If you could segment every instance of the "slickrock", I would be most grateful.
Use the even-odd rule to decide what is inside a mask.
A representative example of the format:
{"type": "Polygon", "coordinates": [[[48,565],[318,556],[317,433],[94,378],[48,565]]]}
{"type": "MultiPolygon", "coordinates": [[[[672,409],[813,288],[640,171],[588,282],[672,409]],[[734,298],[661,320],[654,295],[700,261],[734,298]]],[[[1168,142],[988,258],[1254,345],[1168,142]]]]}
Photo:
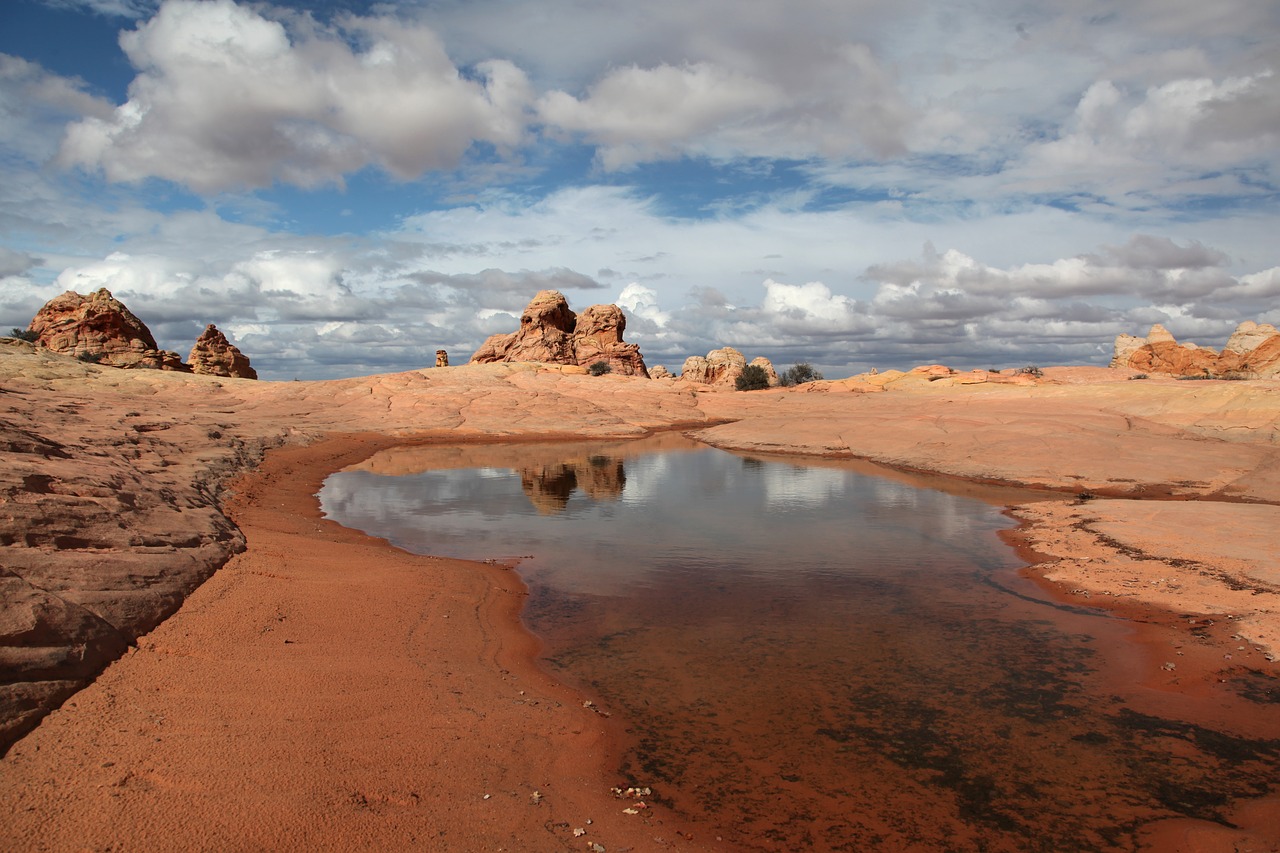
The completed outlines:
{"type": "Polygon", "coordinates": [[[158,371],[115,371],[8,339],[0,352],[0,541],[4,546],[3,576],[10,587],[0,625],[0,750],[11,743],[136,639],[175,611],[189,593],[243,546],[243,538],[219,508],[224,477],[256,463],[265,447],[312,440],[325,433],[378,431],[392,435],[435,434],[458,438],[499,435],[641,435],[651,429],[706,422],[693,400],[638,379],[628,385],[542,371],[535,365],[497,364],[442,371],[430,370],[321,383],[247,383],[158,371]]]}
{"type": "Polygon", "coordinates": [[[188,359],[192,372],[196,374],[234,378],[258,379],[257,371],[251,366],[249,359],[237,347],[230,343],[223,333],[210,323],[194,344],[188,359]]]}
{"type": "MultiPolygon", "coordinates": [[[[328,462],[316,458],[285,506],[256,506],[257,539],[234,571],[200,584],[244,546],[244,530],[228,519],[228,477],[298,448],[338,434],[376,434],[368,446],[575,437],[623,439],[669,428],[693,429],[703,442],[744,452],[826,456],[1057,491],[1034,505],[1011,495],[1063,596],[1088,593],[1099,604],[1111,568],[1125,571],[1125,600],[1193,615],[1232,612],[1250,643],[1274,656],[1280,628],[1274,579],[1254,556],[1275,542],[1275,506],[1280,504],[1280,379],[1231,382],[1128,381],[1131,369],[1046,368],[1040,377],[992,374],[986,381],[942,368],[862,377],[871,394],[828,381],[751,393],[622,375],[603,379],[530,363],[494,363],[320,382],[248,382],[154,370],[118,372],[14,340],[0,344],[0,587],[0,698],[6,746],[133,642],[137,648],[77,698],[0,766],[0,841],[11,850],[33,847],[50,833],[88,847],[122,843],[131,821],[154,829],[157,814],[202,827],[212,845],[251,831],[258,813],[243,791],[293,778],[308,806],[274,812],[276,836],[307,842],[339,825],[351,844],[394,841],[382,810],[409,821],[413,795],[444,805],[429,814],[443,828],[454,804],[476,838],[506,844],[488,821],[527,828],[528,814],[506,821],[482,810],[483,779],[558,795],[542,781],[576,779],[574,766],[528,764],[530,778],[514,778],[493,749],[471,766],[457,743],[499,743],[519,728],[521,749],[533,750],[540,718],[496,711],[499,659],[490,651],[438,654],[431,638],[449,633],[408,604],[430,593],[444,607],[486,626],[498,610],[478,609],[479,586],[461,564],[435,575],[423,571],[424,558],[386,558],[386,547],[314,520],[314,492],[328,462]],[[413,738],[414,763],[401,762],[406,720],[425,695],[448,706],[413,738]],[[285,645],[273,614],[298,623],[307,645],[285,645]],[[340,632],[369,639],[366,657],[343,657],[340,632]],[[1194,582],[1158,582],[1178,560],[1196,566],[1194,582]],[[368,714],[367,724],[340,716],[354,695],[368,714]],[[208,641],[232,638],[226,658],[205,659],[208,641]],[[228,745],[239,734],[258,746],[251,761],[228,745]],[[1071,560],[1087,560],[1089,584],[1065,574],[1071,560]],[[395,713],[362,697],[382,695],[396,689],[395,713]],[[331,766],[360,781],[343,794],[331,766]],[[200,635],[187,638],[182,616],[199,617],[200,635]],[[345,555],[358,553],[370,573],[352,572],[345,555]],[[1078,524],[1091,535],[1060,541],[1064,529],[1078,524]],[[464,700],[481,683],[488,697],[473,707],[464,700]],[[377,644],[379,619],[389,625],[394,641],[377,644]],[[1067,508],[1039,519],[1025,506],[1067,508]],[[374,752],[374,764],[349,751],[362,743],[374,752]],[[336,615],[331,622],[307,609],[314,602],[336,615]],[[117,746],[131,766],[108,767],[117,746]],[[205,673],[218,675],[216,688],[200,687],[205,673]],[[391,659],[413,649],[408,669],[391,659]],[[226,776],[200,782],[201,767],[226,776]],[[306,743],[305,767],[290,744],[306,743]],[[326,724],[308,710],[323,705],[326,724]],[[428,743],[421,732],[448,732],[428,743]]],[[[546,494],[564,472],[527,456],[534,486],[546,494]]],[[[511,703],[538,701],[536,717],[566,694],[520,694],[508,683],[511,703]]],[[[611,473],[571,466],[574,478],[608,491],[611,473]]],[[[295,474],[268,464],[260,486],[266,493],[295,474]]],[[[573,742],[573,720],[556,715],[562,745],[573,742]]],[[[333,457],[333,468],[363,459],[357,446],[333,457]]],[[[250,847],[268,844],[263,835],[243,835],[250,847]]]]}

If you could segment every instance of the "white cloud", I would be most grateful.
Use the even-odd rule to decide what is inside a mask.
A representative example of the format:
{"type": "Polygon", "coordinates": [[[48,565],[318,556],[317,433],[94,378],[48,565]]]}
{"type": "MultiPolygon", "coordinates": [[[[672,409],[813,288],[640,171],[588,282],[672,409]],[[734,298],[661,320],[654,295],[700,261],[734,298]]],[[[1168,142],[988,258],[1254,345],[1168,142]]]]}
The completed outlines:
{"type": "Polygon", "coordinates": [[[758,114],[768,114],[785,102],[785,93],[768,83],[706,63],[698,63],[679,68],[666,65],[644,69],[636,67],[613,70],[591,87],[587,97],[579,100],[564,92],[550,92],[537,105],[541,120],[554,128],[585,133],[600,149],[602,164],[610,170],[649,160],[670,158],[692,143],[727,126],[740,125],[758,114]]]}
{"type": "Polygon", "coordinates": [[[760,307],[771,323],[784,333],[801,335],[862,334],[871,330],[872,325],[864,309],[847,296],[835,294],[822,282],[811,282],[801,285],[790,285],[767,279],[763,284],[765,295],[760,307]]]}
{"type": "Polygon", "coordinates": [[[1226,169],[1280,166],[1280,111],[1265,107],[1280,105],[1280,80],[1268,69],[1255,75],[1220,78],[1189,78],[1172,80],[1137,93],[1105,79],[1094,83],[1081,97],[1073,117],[1056,139],[1027,147],[1023,163],[1011,173],[1024,181],[1025,188],[1043,191],[1073,182],[1078,189],[1116,199],[1131,193],[1162,193],[1193,194],[1203,175],[1214,180],[1206,189],[1218,194],[1252,192],[1239,180],[1215,174],[1226,169]]]}
{"type": "Polygon", "coordinates": [[[647,323],[655,330],[659,330],[666,326],[671,319],[671,315],[660,308],[658,292],[636,282],[632,282],[625,286],[615,301],[617,305],[625,309],[632,319],[629,328],[636,327],[635,319],[639,319],[647,323]]]}
{"type": "Polygon", "coordinates": [[[267,187],[277,180],[307,188],[342,182],[343,175],[373,164],[400,178],[415,178],[427,170],[455,167],[476,141],[507,149],[521,143],[525,125],[523,114],[531,94],[522,71],[500,59],[477,65],[471,80],[450,61],[439,38],[429,28],[384,18],[345,18],[342,31],[325,29],[306,18],[291,31],[282,22],[228,0],[168,0],[153,18],[121,36],[121,46],[139,73],[129,88],[129,99],[108,118],[89,117],[69,127],[59,156],[62,165],[101,169],[112,182],[161,177],[203,192],[243,187],[267,187]]]}

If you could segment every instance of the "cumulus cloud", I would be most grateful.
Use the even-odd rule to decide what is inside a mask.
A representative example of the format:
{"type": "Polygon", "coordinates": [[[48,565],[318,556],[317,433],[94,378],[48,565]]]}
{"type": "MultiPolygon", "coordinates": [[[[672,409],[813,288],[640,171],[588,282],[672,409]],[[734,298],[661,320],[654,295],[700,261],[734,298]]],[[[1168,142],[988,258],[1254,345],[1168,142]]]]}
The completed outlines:
{"type": "Polygon", "coordinates": [[[1022,164],[1011,173],[1027,180],[1029,189],[1061,187],[1066,179],[1076,182],[1080,189],[1116,199],[1131,193],[1255,193],[1246,180],[1221,172],[1232,169],[1275,168],[1280,161],[1280,112],[1270,108],[1280,105],[1280,79],[1269,69],[1251,75],[1173,79],[1139,92],[1106,79],[1095,82],[1082,94],[1073,115],[1055,139],[1027,147],[1022,164]]]}
{"type": "Polygon", "coordinates": [[[581,98],[560,90],[549,92],[538,101],[538,117],[548,128],[580,134],[597,147],[597,158],[608,171],[648,161],[691,155],[724,159],[759,156],[814,157],[892,156],[905,152],[905,133],[914,115],[892,78],[866,44],[848,43],[803,58],[808,74],[783,73],[737,54],[733,65],[704,61],[613,69],[593,83],[581,98]]]}
{"type": "Polygon", "coordinates": [[[307,188],[341,182],[344,175],[372,164],[404,179],[457,165],[477,141],[508,149],[519,144],[525,132],[524,112],[532,95],[523,72],[503,59],[478,63],[468,76],[453,64],[436,34],[424,25],[407,24],[388,18],[344,18],[339,29],[324,27],[307,18],[294,18],[292,26],[229,0],[168,0],[154,17],[120,37],[121,47],[139,73],[129,88],[129,99],[106,118],[89,117],[68,127],[59,156],[60,164],[102,170],[111,181],[136,181],[149,177],[165,178],[202,192],[269,186],[277,180],[307,188]]]}
{"type": "Polygon", "coordinates": [[[32,256],[28,254],[0,246],[0,279],[18,276],[22,275],[41,263],[41,259],[32,256]]]}

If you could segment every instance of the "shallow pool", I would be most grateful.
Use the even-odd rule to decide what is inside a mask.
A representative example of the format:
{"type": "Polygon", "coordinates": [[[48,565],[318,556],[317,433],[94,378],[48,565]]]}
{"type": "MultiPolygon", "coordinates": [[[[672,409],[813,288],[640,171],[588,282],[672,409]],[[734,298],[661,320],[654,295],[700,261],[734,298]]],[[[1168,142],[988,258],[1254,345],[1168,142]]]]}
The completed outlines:
{"type": "Polygon", "coordinates": [[[859,470],[849,464],[754,458],[714,450],[671,434],[644,442],[400,448],[330,477],[320,495],[326,515],[414,552],[512,562],[531,587],[525,622],[546,642],[545,664],[627,719],[634,739],[623,770],[630,779],[742,848],[768,850],[1131,850],[1143,824],[1181,815],[1223,822],[1235,799],[1262,795],[1276,786],[1280,744],[1162,716],[1132,704],[1123,678],[1145,665],[1129,622],[1056,602],[1018,572],[1023,565],[998,534],[1011,526],[993,493],[947,481],[859,470]]]}

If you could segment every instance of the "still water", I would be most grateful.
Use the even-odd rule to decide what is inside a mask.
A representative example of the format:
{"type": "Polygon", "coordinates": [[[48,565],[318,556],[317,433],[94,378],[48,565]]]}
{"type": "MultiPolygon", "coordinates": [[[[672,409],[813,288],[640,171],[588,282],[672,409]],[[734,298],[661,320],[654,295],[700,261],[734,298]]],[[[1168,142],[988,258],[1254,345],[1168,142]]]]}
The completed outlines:
{"type": "Polygon", "coordinates": [[[1145,666],[1126,621],[1055,603],[1017,571],[1022,565],[997,533],[1012,526],[992,498],[959,493],[957,483],[861,473],[850,465],[749,458],[666,434],[644,442],[397,448],[328,478],[320,495],[325,515],[414,552],[516,563],[532,592],[524,620],[546,642],[545,665],[625,717],[634,736],[624,774],[744,850],[1133,850],[1143,826],[1162,818],[1191,817],[1224,823],[1235,800],[1273,791],[1280,771],[1280,743],[1154,714],[1115,679],[1145,666]]]}

